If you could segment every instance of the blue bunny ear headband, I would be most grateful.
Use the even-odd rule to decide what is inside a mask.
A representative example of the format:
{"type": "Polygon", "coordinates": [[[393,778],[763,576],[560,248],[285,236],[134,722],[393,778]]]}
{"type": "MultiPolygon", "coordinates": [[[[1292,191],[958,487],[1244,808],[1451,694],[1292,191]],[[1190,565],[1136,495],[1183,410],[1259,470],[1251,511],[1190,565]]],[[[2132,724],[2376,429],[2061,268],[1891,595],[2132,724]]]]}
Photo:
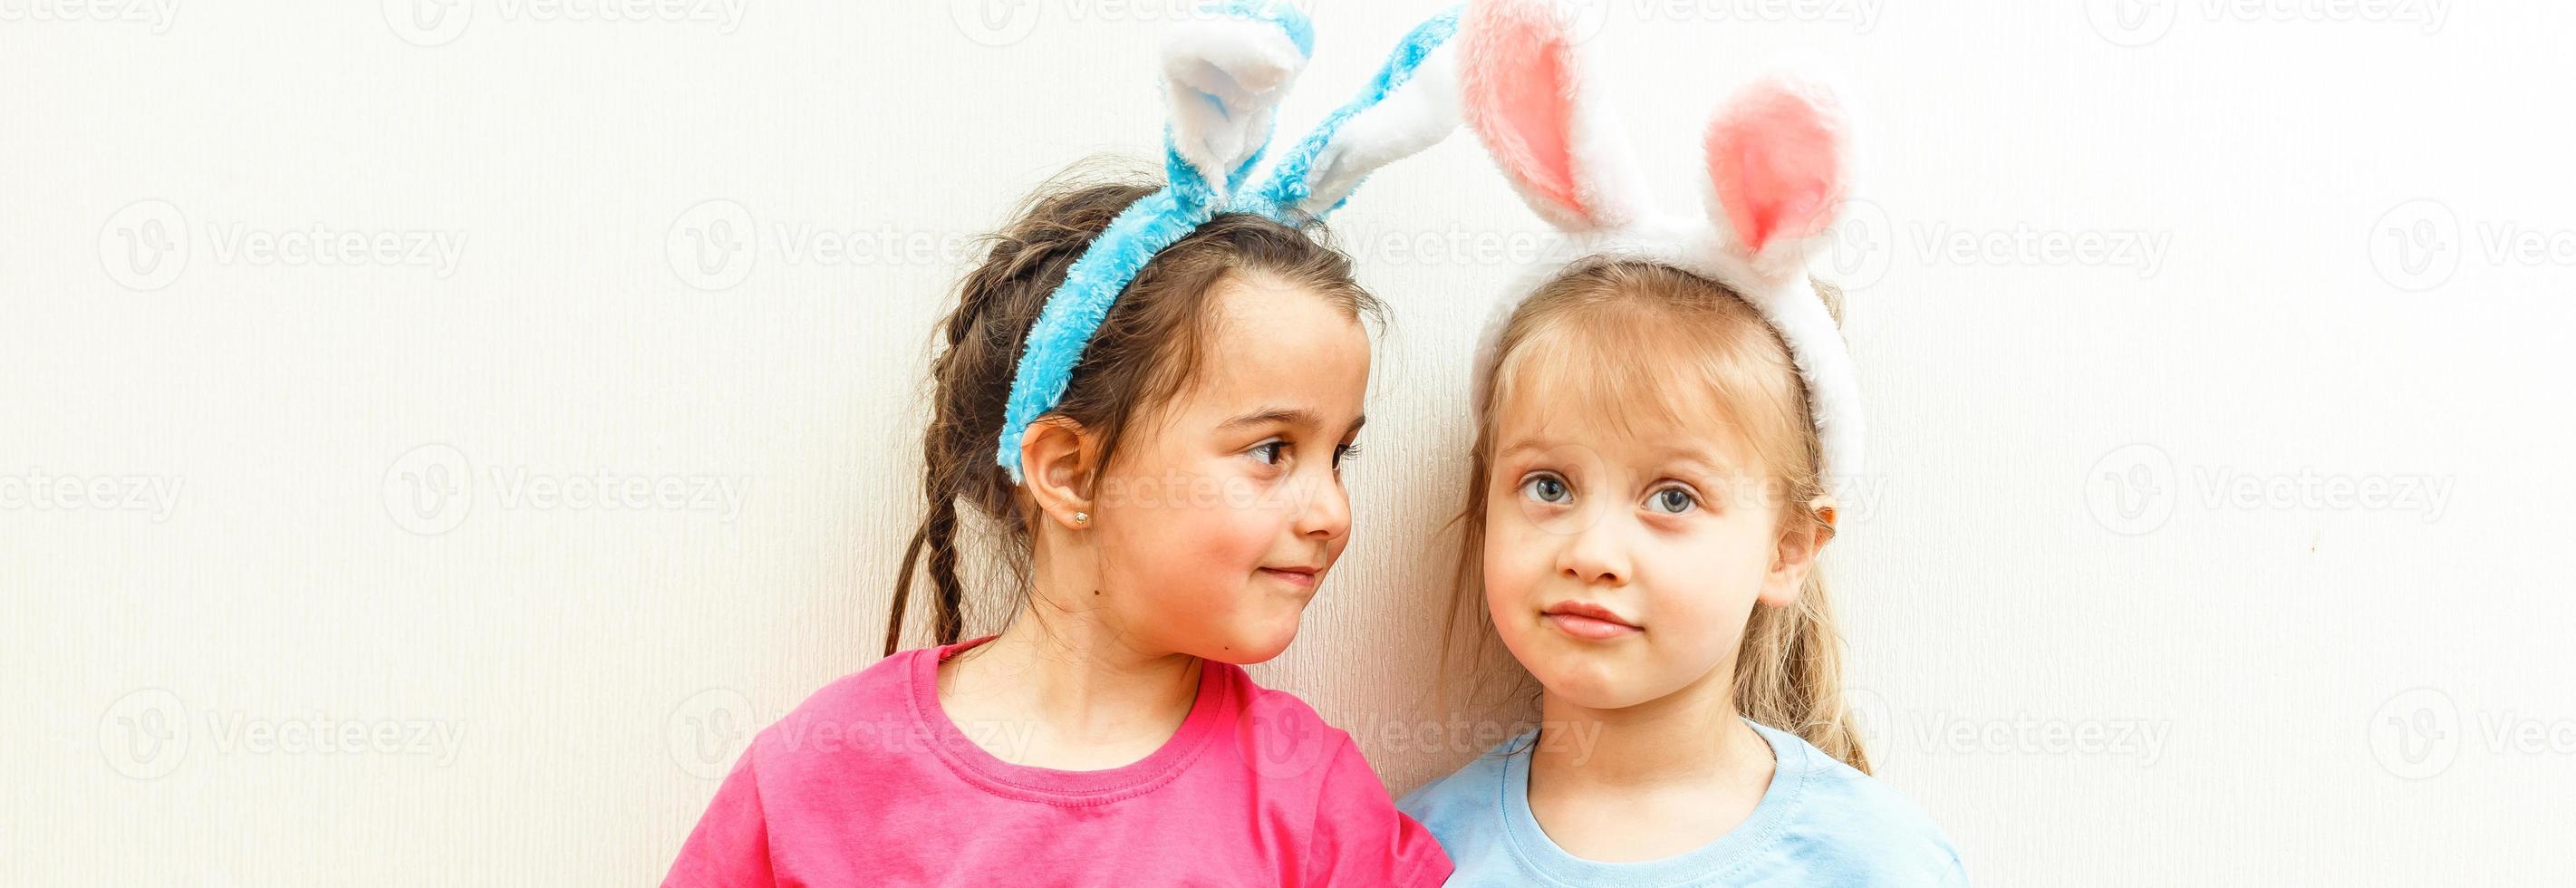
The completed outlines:
{"type": "Polygon", "coordinates": [[[1456,8],[1437,15],[1409,31],[1363,94],[1333,112],[1275,163],[1259,183],[1245,187],[1274,133],[1276,108],[1312,54],[1312,28],[1301,12],[1279,0],[1230,0],[1210,5],[1168,37],[1161,52],[1171,114],[1165,137],[1166,185],[1118,214],[1074,263],[1035,320],[1014,377],[995,458],[1015,484],[1023,481],[1020,452],[1026,427],[1057,405],[1088,342],[1126,287],[1154,256],[1222,212],[1253,213],[1297,227],[1319,220],[1340,207],[1370,171],[1434,145],[1460,126],[1455,63],[1447,44],[1458,28],[1456,8]]]}

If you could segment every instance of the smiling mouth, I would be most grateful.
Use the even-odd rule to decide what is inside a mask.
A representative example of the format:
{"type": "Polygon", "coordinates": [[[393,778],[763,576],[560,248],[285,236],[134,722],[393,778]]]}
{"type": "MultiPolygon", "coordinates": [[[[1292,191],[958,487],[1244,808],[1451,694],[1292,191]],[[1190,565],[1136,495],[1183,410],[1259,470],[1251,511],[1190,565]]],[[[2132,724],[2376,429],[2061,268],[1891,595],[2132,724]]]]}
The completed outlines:
{"type": "Polygon", "coordinates": [[[1280,569],[1263,567],[1258,569],[1258,573],[1300,589],[1313,589],[1319,579],[1320,570],[1312,568],[1280,569]]]}

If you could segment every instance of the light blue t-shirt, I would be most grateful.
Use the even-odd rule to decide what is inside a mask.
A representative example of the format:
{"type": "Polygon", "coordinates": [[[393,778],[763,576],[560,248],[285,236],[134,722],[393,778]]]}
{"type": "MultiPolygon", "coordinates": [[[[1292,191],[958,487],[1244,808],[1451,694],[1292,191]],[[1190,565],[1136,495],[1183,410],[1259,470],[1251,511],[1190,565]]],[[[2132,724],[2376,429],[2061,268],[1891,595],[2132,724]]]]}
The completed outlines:
{"type": "Polygon", "coordinates": [[[1575,857],[1544,835],[1526,800],[1533,730],[1498,745],[1464,767],[1405,796],[1397,805],[1436,835],[1457,868],[1447,885],[1636,886],[1771,885],[1790,886],[1966,886],[1967,880],[1954,848],[1936,826],[1904,797],[1792,734],[1748,721],[1773,749],[1777,768],[1767,790],[1747,820],[1713,842],[1675,857],[1639,862],[1595,862],[1575,857]]]}

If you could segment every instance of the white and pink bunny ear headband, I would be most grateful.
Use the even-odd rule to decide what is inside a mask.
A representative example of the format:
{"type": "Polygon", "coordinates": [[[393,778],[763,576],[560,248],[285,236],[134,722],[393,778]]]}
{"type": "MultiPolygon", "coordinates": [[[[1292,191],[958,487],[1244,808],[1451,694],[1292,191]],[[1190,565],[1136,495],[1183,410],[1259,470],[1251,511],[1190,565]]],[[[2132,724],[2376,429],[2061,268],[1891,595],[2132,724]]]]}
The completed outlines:
{"type": "Polygon", "coordinates": [[[1828,489],[1836,491],[1861,471],[1863,415],[1853,365],[1832,315],[1805,272],[1806,261],[1834,220],[1848,185],[1844,124],[1829,92],[1785,78],[1768,78],[1744,87],[1717,111],[1704,131],[1703,213],[1675,214],[1655,207],[1627,144],[1579,56],[1581,43],[1571,34],[1575,11],[1549,0],[1470,0],[1459,30],[1463,114],[1521,198],[1540,216],[1575,239],[1571,262],[1540,269],[1498,303],[1480,338],[1474,371],[1476,404],[1489,396],[1502,327],[1538,286],[1576,263],[1625,258],[1668,266],[1729,287],[1759,311],[1785,341],[1806,387],[1828,489]]]}

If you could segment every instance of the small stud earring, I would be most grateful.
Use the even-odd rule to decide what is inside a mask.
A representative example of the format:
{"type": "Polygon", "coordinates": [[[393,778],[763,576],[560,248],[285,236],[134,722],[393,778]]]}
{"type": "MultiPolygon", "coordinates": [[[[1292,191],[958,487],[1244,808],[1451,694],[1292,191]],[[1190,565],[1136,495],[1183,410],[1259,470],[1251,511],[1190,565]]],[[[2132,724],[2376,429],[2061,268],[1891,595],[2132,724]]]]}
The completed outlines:
{"type": "Polygon", "coordinates": [[[1089,516],[1086,511],[1078,511],[1074,513],[1073,520],[1078,524],[1087,523],[1089,516]]]}

